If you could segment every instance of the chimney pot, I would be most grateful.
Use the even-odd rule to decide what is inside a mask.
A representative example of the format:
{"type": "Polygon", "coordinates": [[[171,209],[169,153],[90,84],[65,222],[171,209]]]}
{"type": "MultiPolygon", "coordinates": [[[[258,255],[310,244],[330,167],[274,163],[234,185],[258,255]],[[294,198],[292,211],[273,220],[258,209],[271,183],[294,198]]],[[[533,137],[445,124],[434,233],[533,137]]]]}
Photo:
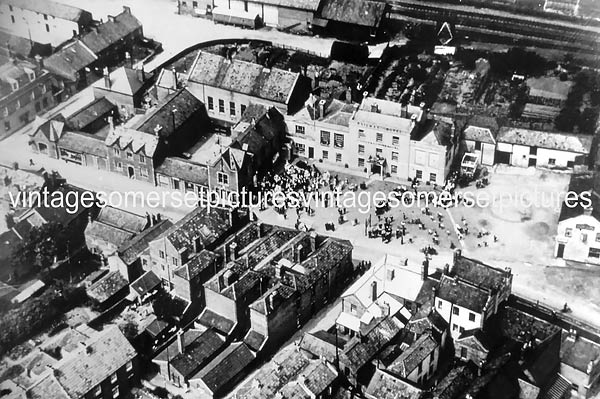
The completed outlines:
{"type": "Polygon", "coordinates": [[[185,349],[184,335],[183,331],[179,331],[177,335],[177,339],[179,352],[183,354],[185,349]]]}
{"type": "Polygon", "coordinates": [[[371,283],[372,293],[372,302],[375,302],[377,299],[377,283],[378,282],[374,281],[371,283]]]}

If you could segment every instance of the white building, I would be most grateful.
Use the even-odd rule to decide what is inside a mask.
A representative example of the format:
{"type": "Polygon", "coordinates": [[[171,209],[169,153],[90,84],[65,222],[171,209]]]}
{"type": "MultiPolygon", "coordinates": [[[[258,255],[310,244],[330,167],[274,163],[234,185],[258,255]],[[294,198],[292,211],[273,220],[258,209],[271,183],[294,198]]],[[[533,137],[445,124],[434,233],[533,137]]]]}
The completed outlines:
{"type": "Polygon", "coordinates": [[[428,268],[414,265],[408,265],[403,259],[390,255],[386,255],[373,265],[370,270],[345,291],[342,295],[342,310],[336,322],[340,332],[345,335],[353,336],[363,334],[372,321],[388,316],[397,316],[405,324],[412,316],[407,307],[416,300],[425,279],[424,275],[429,273],[428,268]]]}
{"type": "Polygon", "coordinates": [[[583,207],[580,202],[576,206],[571,208],[564,204],[560,215],[555,242],[554,256],[565,260],[591,264],[600,265],[600,223],[598,211],[600,208],[600,195],[591,188],[593,184],[593,177],[587,175],[579,176],[573,175],[569,190],[581,194],[585,192],[590,201],[589,207],[583,207]],[[586,191],[579,189],[586,186],[586,191]]]}
{"type": "Polygon", "coordinates": [[[510,269],[498,269],[469,258],[464,257],[457,250],[452,266],[442,276],[434,295],[433,303],[436,311],[448,322],[453,339],[458,338],[462,332],[483,328],[485,321],[491,316],[497,312],[500,304],[509,298],[512,286],[512,274],[510,269]]]}
{"type": "Polygon", "coordinates": [[[0,26],[11,34],[25,38],[44,44],[50,44],[55,47],[76,35],[83,33],[92,24],[92,14],[79,8],[67,5],[50,0],[3,0],[0,4],[0,26]]]}
{"type": "Polygon", "coordinates": [[[496,139],[497,143],[495,158],[495,163],[502,163],[522,167],[572,168],[575,164],[586,164],[592,143],[592,136],[568,134],[554,133],[516,128],[506,127],[501,128],[496,139]]]}
{"type": "Polygon", "coordinates": [[[474,153],[478,156],[480,164],[489,166],[494,165],[495,161],[496,142],[496,138],[499,128],[496,118],[475,116],[470,120],[463,132],[463,139],[466,152],[470,153],[474,153]]]}
{"type": "Polygon", "coordinates": [[[420,336],[420,337],[403,351],[401,355],[388,366],[386,369],[394,374],[420,385],[425,384],[434,374],[437,370],[439,360],[440,346],[438,342],[434,339],[430,332],[428,332],[420,336]]]}
{"type": "Polygon", "coordinates": [[[427,113],[424,107],[405,106],[394,102],[368,97],[364,98],[360,105],[346,103],[333,99],[325,100],[311,97],[306,103],[304,108],[294,115],[286,116],[288,131],[295,145],[296,155],[347,168],[349,172],[365,176],[372,174],[399,180],[414,178],[438,184],[443,184],[456,154],[458,147],[453,125],[427,118],[427,113]]]}

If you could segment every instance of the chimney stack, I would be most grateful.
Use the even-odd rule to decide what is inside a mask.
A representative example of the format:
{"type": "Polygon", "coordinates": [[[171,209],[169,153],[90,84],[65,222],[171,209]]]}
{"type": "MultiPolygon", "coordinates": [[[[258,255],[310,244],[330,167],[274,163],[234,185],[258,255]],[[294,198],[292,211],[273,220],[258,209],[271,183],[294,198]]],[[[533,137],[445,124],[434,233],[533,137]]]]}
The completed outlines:
{"type": "Polygon", "coordinates": [[[374,280],[371,284],[372,294],[372,298],[371,296],[372,302],[375,302],[377,299],[377,282],[375,281],[374,280]]]}
{"type": "Polygon", "coordinates": [[[179,331],[177,335],[177,339],[179,352],[183,354],[185,349],[184,335],[183,331],[179,331]]]}
{"type": "Polygon", "coordinates": [[[319,112],[320,117],[324,117],[325,110],[325,106],[326,102],[325,100],[321,100],[318,102],[318,106],[319,112]]]}
{"type": "Polygon", "coordinates": [[[103,71],[104,80],[105,86],[108,90],[109,89],[111,88],[110,74],[107,67],[105,67],[103,71]]]}
{"type": "Polygon", "coordinates": [[[175,87],[176,89],[179,88],[179,85],[177,73],[175,69],[176,68],[172,68],[172,70],[174,81],[175,87]]]}
{"type": "Polygon", "coordinates": [[[38,67],[38,68],[43,69],[44,67],[43,58],[38,54],[34,56],[36,63],[38,67]]]}
{"type": "Polygon", "coordinates": [[[310,249],[311,253],[314,253],[316,250],[316,241],[317,235],[314,231],[310,233],[310,249]]]}
{"type": "Polygon", "coordinates": [[[462,257],[462,253],[461,249],[456,249],[454,252],[453,261],[453,265],[450,266],[450,270],[448,271],[452,272],[452,267],[453,269],[454,263],[455,263],[462,257]]]}
{"type": "Polygon", "coordinates": [[[303,247],[301,244],[297,246],[296,257],[296,263],[301,263],[302,261],[302,255],[303,247]]]}
{"type": "Polygon", "coordinates": [[[591,216],[593,212],[593,208],[590,204],[590,206],[586,207],[583,208],[583,214],[587,216],[591,216]]]}
{"type": "Polygon", "coordinates": [[[138,79],[140,82],[144,82],[145,80],[145,72],[143,63],[141,63],[141,65],[137,67],[137,75],[138,79]]]}
{"type": "Polygon", "coordinates": [[[194,253],[199,253],[201,250],[201,246],[200,237],[195,237],[193,241],[193,249],[194,253]]]}
{"type": "Polygon", "coordinates": [[[237,243],[234,242],[229,245],[229,253],[230,251],[229,258],[230,256],[229,260],[232,261],[236,260],[237,256],[237,243]]]}
{"type": "Polygon", "coordinates": [[[128,14],[131,14],[131,10],[129,6],[123,6],[123,11],[128,14]]]}
{"type": "Polygon", "coordinates": [[[352,90],[350,86],[349,85],[346,89],[346,102],[349,104],[353,103],[352,102],[352,90]]]}
{"type": "Polygon", "coordinates": [[[422,280],[425,281],[428,279],[429,269],[429,259],[426,255],[425,259],[422,264],[421,275],[422,280]]]}

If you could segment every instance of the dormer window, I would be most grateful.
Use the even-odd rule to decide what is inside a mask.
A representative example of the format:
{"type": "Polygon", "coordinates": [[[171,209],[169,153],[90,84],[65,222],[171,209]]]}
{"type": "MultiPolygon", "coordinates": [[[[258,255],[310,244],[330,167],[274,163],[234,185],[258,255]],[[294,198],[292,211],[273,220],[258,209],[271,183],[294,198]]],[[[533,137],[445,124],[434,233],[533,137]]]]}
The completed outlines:
{"type": "Polygon", "coordinates": [[[19,89],[19,85],[17,81],[12,81],[11,84],[12,91],[17,91],[19,89]]]}
{"type": "Polygon", "coordinates": [[[16,103],[16,109],[20,109],[21,105],[20,100],[17,100],[16,103]]]}

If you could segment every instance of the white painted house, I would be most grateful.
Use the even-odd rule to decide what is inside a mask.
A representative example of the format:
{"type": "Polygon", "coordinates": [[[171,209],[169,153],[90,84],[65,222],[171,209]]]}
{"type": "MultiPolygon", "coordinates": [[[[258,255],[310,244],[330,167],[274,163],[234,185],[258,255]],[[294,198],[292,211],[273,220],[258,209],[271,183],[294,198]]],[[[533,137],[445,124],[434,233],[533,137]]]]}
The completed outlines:
{"type": "Polygon", "coordinates": [[[600,265],[600,213],[600,194],[593,189],[594,177],[589,175],[573,175],[570,185],[569,190],[582,196],[585,192],[585,204],[580,202],[573,206],[575,201],[570,201],[571,207],[565,202],[561,211],[555,242],[554,256],[565,260],[591,264],[600,265]]]}
{"type": "Polygon", "coordinates": [[[592,136],[556,133],[509,127],[505,127],[500,130],[496,138],[497,144],[495,158],[495,163],[502,163],[522,167],[572,168],[577,164],[586,164],[592,144],[592,136]]]}
{"type": "Polygon", "coordinates": [[[465,145],[466,152],[477,154],[479,161],[482,165],[492,166],[495,162],[496,138],[499,128],[498,121],[494,118],[490,117],[474,116],[469,122],[463,132],[463,141],[465,145]]]}

